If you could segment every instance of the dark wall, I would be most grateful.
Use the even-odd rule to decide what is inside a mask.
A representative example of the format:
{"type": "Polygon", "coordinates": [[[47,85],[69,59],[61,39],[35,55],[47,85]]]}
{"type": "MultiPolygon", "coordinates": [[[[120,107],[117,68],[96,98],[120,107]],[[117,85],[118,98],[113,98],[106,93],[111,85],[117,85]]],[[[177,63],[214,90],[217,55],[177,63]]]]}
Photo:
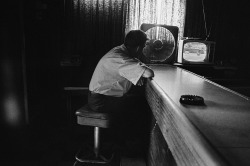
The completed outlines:
{"type": "Polygon", "coordinates": [[[30,123],[41,123],[37,121],[47,124],[45,123],[51,122],[56,123],[57,119],[54,117],[62,115],[58,111],[63,107],[61,103],[61,91],[62,87],[60,82],[61,76],[60,66],[59,65],[61,52],[60,50],[62,46],[61,42],[62,36],[62,25],[63,1],[55,0],[50,1],[38,0],[23,0],[23,19],[25,39],[26,61],[27,84],[28,90],[29,112],[30,123]]]}
{"type": "Polygon", "coordinates": [[[25,62],[24,35],[23,33],[22,8],[20,1],[6,1],[2,2],[0,9],[1,13],[0,40],[1,38],[0,61],[0,92],[0,127],[1,131],[0,144],[1,148],[0,153],[1,155],[0,160],[1,162],[9,158],[14,155],[9,153],[12,150],[21,149],[25,148],[24,143],[26,140],[22,137],[23,133],[23,129],[25,128],[28,121],[27,97],[26,84],[25,62]]]}
{"type": "Polygon", "coordinates": [[[26,120],[26,105],[27,99],[26,101],[25,70],[25,64],[24,57],[25,59],[24,42],[24,38],[22,21],[21,12],[21,3],[17,2],[13,3],[8,1],[1,9],[2,15],[0,31],[1,40],[0,61],[0,75],[1,84],[0,107],[0,117],[1,126],[16,128],[22,127],[26,120]]]}

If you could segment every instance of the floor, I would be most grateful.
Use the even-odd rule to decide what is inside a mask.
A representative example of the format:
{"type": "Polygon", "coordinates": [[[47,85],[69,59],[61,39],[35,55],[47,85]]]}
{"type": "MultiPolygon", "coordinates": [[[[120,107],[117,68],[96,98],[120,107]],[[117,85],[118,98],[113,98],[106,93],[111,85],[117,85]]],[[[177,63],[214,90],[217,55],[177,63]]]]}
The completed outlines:
{"type": "MultiPolygon", "coordinates": [[[[92,136],[93,132],[91,127],[81,126],[56,127],[52,128],[48,126],[39,127],[35,126],[30,127],[25,127],[25,129],[13,129],[4,131],[1,137],[1,150],[0,165],[7,166],[58,166],[73,166],[75,161],[75,154],[84,143],[92,143],[92,136]]],[[[120,161],[116,160],[115,161],[114,165],[129,166],[144,166],[145,164],[144,158],[142,154],[143,152],[137,148],[137,143],[130,141],[130,145],[127,146],[123,145],[117,145],[116,151],[119,152],[117,156],[120,156],[120,161]]],[[[102,141],[108,142],[107,139],[103,139],[102,141]]],[[[111,133],[106,133],[105,137],[111,133]]]]}

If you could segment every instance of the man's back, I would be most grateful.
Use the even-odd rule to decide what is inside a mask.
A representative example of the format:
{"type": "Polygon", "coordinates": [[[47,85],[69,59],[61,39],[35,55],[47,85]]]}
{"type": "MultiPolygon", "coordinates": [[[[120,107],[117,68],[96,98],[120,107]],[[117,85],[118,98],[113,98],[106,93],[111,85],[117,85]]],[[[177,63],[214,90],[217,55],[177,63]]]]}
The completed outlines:
{"type": "Polygon", "coordinates": [[[136,84],[136,83],[139,79],[144,71],[144,70],[145,69],[140,66],[140,61],[139,61],[128,56],[128,52],[125,46],[121,44],[121,46],[116,47],[111,50],[101,58],[101,59],[97,65],[92,77],[91,82],[90,80],[89,90],[93,92],[110,96],[114,96],[118,97],[122,96],[129,90],[132,85],[132,83],[136,84]]]}

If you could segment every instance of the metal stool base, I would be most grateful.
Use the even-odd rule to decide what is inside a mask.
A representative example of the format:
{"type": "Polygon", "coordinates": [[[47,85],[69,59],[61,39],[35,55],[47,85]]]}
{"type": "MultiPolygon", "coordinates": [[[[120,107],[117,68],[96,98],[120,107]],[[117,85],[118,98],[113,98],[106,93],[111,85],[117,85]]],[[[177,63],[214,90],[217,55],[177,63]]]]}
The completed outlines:
{"type": "Polygon", "coordinates": [[[114,156],[113,152],[112,154],[108,154],[107,152],[104,154],[99,154],[97,157],[96,154],[92,148],[91,150],[91,146],[90,148],[89,146],[87,150],[81,150],[76,154],[75,158],[78,162],[83,163],[88,163],[103,164],[107,164],[111,162],[114,156]]]}

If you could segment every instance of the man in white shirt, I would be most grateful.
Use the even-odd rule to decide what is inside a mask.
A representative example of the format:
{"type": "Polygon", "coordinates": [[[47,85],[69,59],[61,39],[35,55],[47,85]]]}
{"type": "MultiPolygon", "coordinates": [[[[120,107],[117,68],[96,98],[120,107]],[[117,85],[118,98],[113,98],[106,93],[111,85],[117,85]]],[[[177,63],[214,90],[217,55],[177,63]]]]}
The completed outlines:
{"type": "Polygon", "coordinates": [[[121,108],[121,103],[123,99],[126,94],[130,89],[132,85],[143,85],[143,78],[150,78],[154,76],[154,72],[148,67],[144,64],[138,60],[138,56],[141,54],[147,40],[147,35],[143,31],[139,30],[131,30],[126,36],[123,44],[112,49],[102,57],[97,65],[93,74],[89,86],[88,106],[94,111],[101,112],[108,112],[119,111],[119,105],[121,108]]]}

